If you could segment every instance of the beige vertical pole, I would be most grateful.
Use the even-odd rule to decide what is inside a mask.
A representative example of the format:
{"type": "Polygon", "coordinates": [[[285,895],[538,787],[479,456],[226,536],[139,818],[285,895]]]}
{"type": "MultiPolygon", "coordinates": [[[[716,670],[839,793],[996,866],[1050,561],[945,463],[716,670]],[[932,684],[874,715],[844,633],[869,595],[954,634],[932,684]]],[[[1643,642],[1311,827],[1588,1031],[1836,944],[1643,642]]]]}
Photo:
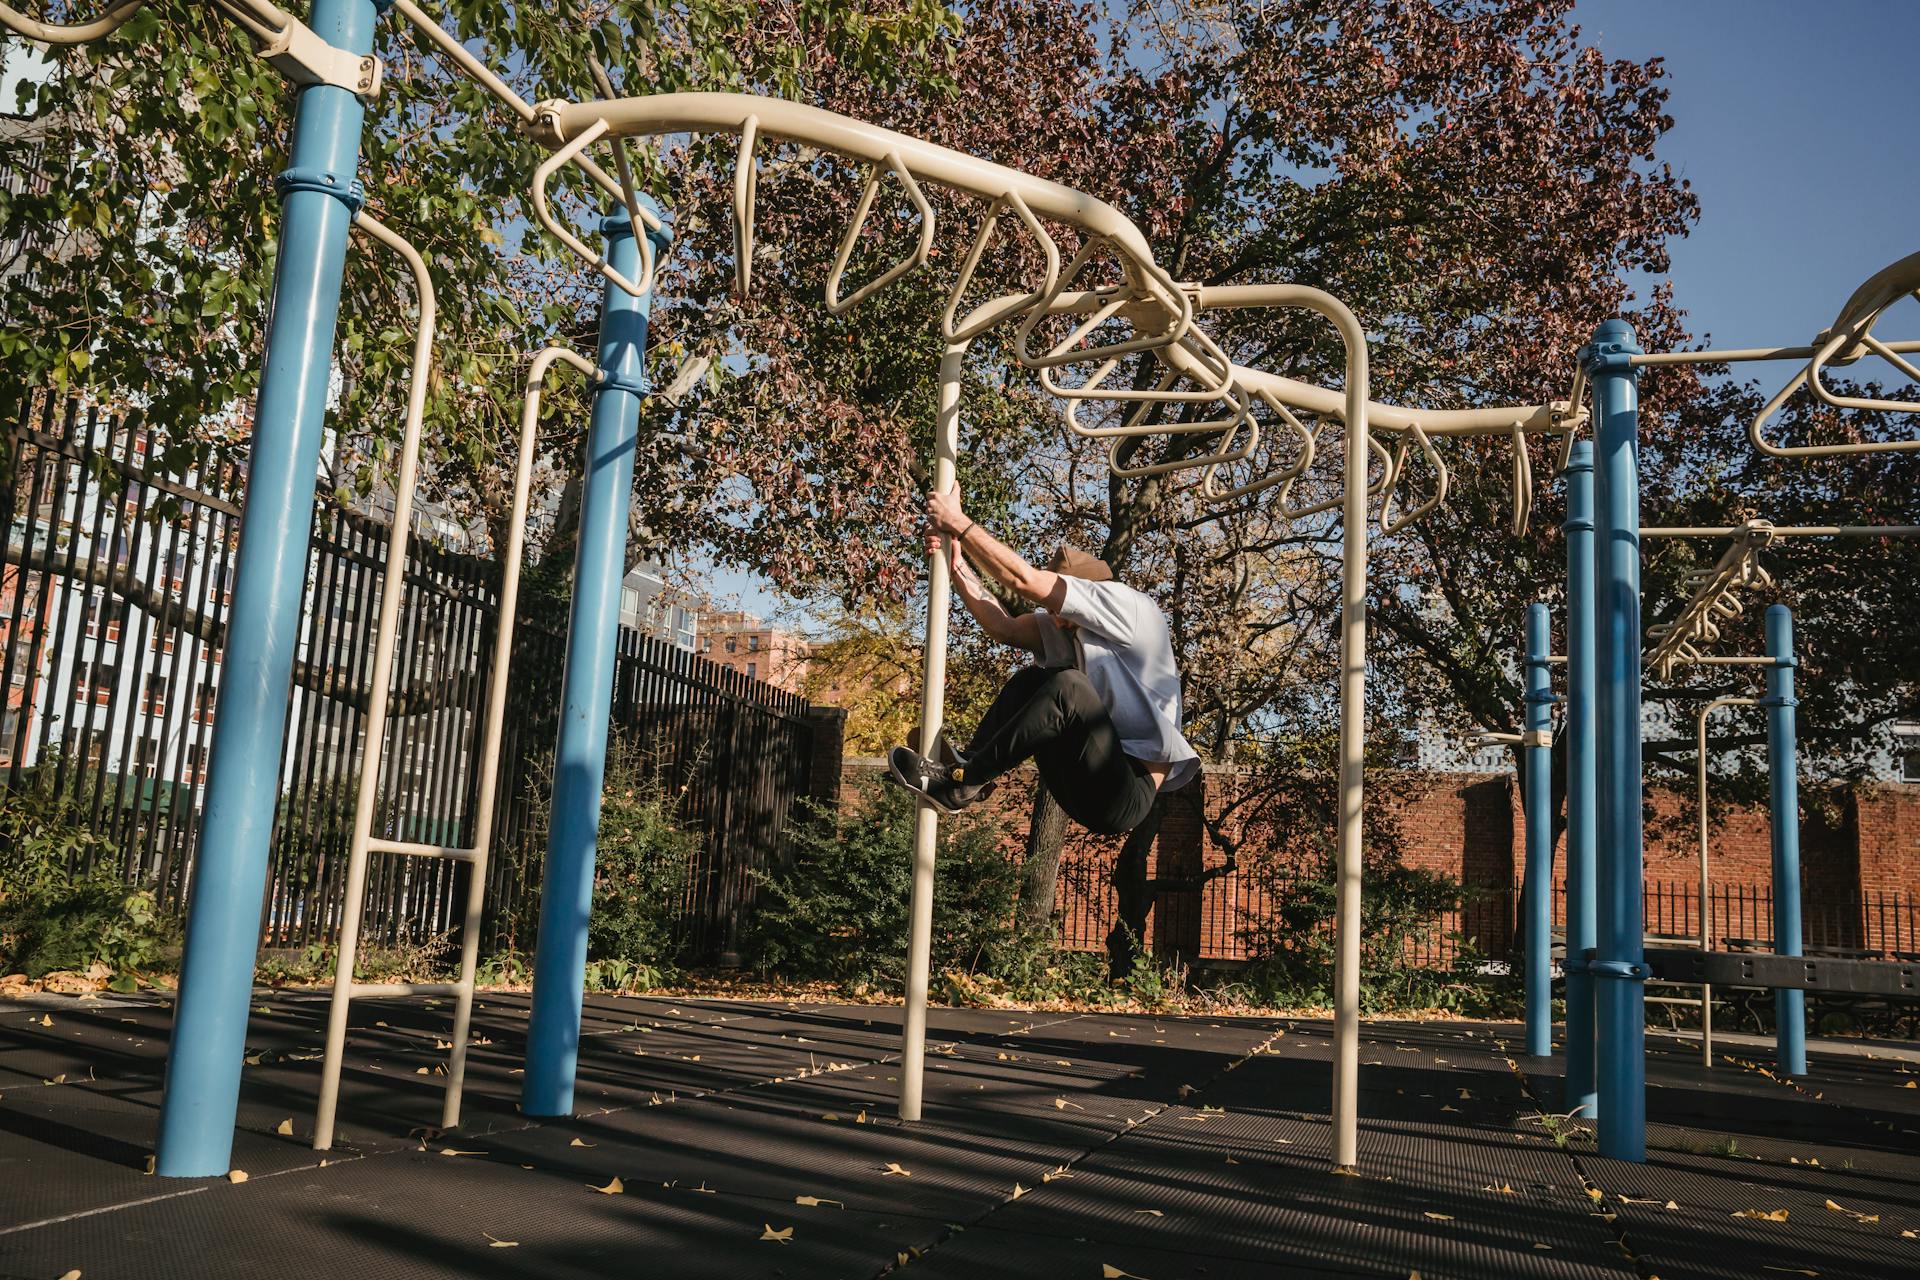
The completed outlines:
{"type": "Polygon", "coordinates": [[[1366,417],[1368,372],[1365,336],[1351,310],[1329,298],[1319,308],[1338,326],[1347,345],[1340,700],[1341,704],[1337,875],[1333,1119],[1335,1168],[1351,1169],[1357,1164],[1357,1112],[1363,844],[1362,833],[1364,761],[1369,430],[1366,417]]]}
{"type": "Polygon", "coordinates": [[[399,254],[409,266],[416,290],[419,315],[410,374],[408,404],[399,464],[394,481],[395,506],[387,546],[355,804],[334,981],[329,1011],[313,1146],[314,1150],[331,1149],[364,898],[366,872],[386,726],[392,663],[399,618],[425,401],[429,385],[437,303],[424,259],[412,245],[363,210],[354,216],[353,226],[399,254]]]}
{"type": "MultiPolygon", "coordinates": [[[[912,871],[907,984],[904,1015],[899,1113],[903,1121],[919,1121],[922,1111],[925,1036],[935,875],[936,811],[923,801],[918,808],[912,871]]],[[[950,596],[949,571],[944,553],[931,557],[924,662],[920,748],[933,756],[942,726],[950,596]]],[[[954,486],[962,363],[967,344],[950,344],[941,364],[935,441],[934,492],[944,491],[954,486]]]]}
{"type": "MultiPolygon", "coordinates": [[[[1707,721],[1713,712],[1721,707],[1757,705],[1754,699],[1743,697],[1721,697],[1711,701],[1698,712],[1696,724],[1697,768],[1697,806],[1699,849],[1700,923],[1700,946],[1703,953],[1712,950],[1712,907],[1710,893],[1708,814],[1709,810],[1707,721]]],[[[1701,999],[1703,1065],[1712,1068],[1712,986],[1703,983],[1701,999]]]]}
{"type": "Polygon", "coordinates": [[[595,380],[601,375],[591,363],[566,348],[549,347],[536,356],[530,367],[524,395],[510,519],[508,524],[487,703],[479,747],[481,770],[475,809],[475,827],[463,919],[461,961],[453,1022],[449,1077],[443,1102],[442,1128],[459,1126],[481,924],[488,871],[508,684],[517,615],[517,600],[534,458],[536,454],[541,389],[551,364],[562,359],[595,380]]]}

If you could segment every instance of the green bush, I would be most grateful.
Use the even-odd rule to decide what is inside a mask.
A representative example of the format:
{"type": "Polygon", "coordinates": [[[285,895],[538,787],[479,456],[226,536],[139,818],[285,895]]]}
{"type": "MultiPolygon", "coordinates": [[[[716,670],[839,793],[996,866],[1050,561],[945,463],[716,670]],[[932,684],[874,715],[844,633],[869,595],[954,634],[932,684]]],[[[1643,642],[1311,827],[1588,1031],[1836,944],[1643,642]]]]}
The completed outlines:
{"type": "MultiPolygon", "coordinates": [[[[678,972],[680,934],[694,864],[703,842],[700,833],[683,825],[677,793],[670,791],[651,753],[629,735],[615,731],[608,742],[595,861],[595,876],[588,930],[588,986],[594,989],[646,989],[669,982],[678,972]]],[[[523,966],[520,951],[530,956],[537,946],[538,894],[529,893],[506,923],[506,944],[499,962],[484,967],[503,981],[518,981],[512,975],[523,966]]],[[[551,756],[538,764],[529,794],[532,830],[544,833],[551,821],[551,756]]],[[[540,876],[537,852],[520,874],[536,884],[540,876]]]]}
{"type": "Polygon", "coordinates": [[[594,896],[587,934],[591,984],[608,989],[647,989],[669,980],[677,973],[678,937],[693,867],[702,843],[699,833],[682,826],[677,801],[644,750],[626,735],[615,733],[609,743],[596,855],[594,896]]]}
{"type": "MultiPolygon", "coordinates": [[[[791,856],[787,866],[757,875],[763,892],[745,938],[745,957],[757,970],[786,978],[834,980],[855,990],[900,990],[904,985],[916,803],[900,788],[874,782],[835,811],[808,810],[791,828],[791,856]]],[[[1043,969],[1040,944],[1017,934],[1010,925],[1018,887],[1018,867],[1002,846],[1001,829],[984,817],[964,814],[940,823],[932,950],[932,972],[988,976],[998,981],[1043,969]]]]}
{"type": "Polygon", "coordinates": [[[84,808],[71,797],[54,792],[45,768],[26,778],[24,787],[0,792],[0,972],[23,972],[34,979],[57,971],[84,971],[99,962],[118,975],[115,986],[131,988],[131,974],[153,966],[165,956],[175,932],[173,922],[161,916],[151,888],[126,882],[120,873],[121,857],[110,840],[88,829],[84,808]]]}
{"type": "MultiPolygon", "coordinates": [[[[1367,867],[1362,901],[1361,1004],[1368,1011],[1414,1008],[1465,1008],[1479,999],[1460,984],[1476,958],[1468,941],[1458,946],[1462,959],[1448,973],[1417,969],[1405,962],[1408,953],[1439,939],[1442,915],[1460,905],[1461,886],[1444,874],[1377,860],[1367,867]]],[[[1253,877],[1275,906],[1268,917],[1241,932],[1254,961],[1239,979],[1251,998],[1260,1004],[1284,1007],[1319,1007],[1333,1004],[1336,883],[1331,857],[1320,857],[1305,870],[1271,865],[1253,868],[1253,877]]]]}

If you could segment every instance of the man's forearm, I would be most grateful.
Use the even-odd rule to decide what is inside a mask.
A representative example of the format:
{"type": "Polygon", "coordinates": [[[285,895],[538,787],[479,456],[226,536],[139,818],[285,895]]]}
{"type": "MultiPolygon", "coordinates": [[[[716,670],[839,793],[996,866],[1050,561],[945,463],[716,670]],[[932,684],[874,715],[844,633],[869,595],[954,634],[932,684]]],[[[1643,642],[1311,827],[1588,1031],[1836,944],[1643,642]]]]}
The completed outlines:
{"type": "Polygon", "coordinates": [[[1012,621],[1012,616],[1000,601],[987,591],[981,581],[964,561],[958,565],[952,579],[954,587],[969,612],[989,635],[999,639],[1012,621]]]}
{"type": "Polygon", "coordinates": [[[1037,570],[1011,549],[975,523],[962,531],[961,546],[988,575],[1031,603],[1043,605],[1056,575],[1037,570]]]}

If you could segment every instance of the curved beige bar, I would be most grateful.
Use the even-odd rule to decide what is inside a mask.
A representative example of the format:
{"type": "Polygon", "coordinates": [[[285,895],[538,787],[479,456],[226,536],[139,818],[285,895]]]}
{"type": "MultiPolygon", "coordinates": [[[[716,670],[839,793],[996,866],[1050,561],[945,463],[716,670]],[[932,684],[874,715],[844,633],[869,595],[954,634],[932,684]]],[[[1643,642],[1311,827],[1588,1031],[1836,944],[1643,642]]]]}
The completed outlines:
{"type": "Polygon", "coordinates": [[[581,103],[541,103],[534,126],[535,137],[550,147],[565,143],[604,118],[613,137],[642,137],[676,133],[742,133],[753,118],[761,136],[788,138],[884,167],[897,155],[920,181],[929,180],[991,200],[1016,195],[1036,217],[1068,223],[1109,240],[1144,264],[1153,264],[1153,254],[1140,230],[1120,210],[1086,193],[927,141],[802,104],[751,95],[720,93],[679,93],[581,103]]]}

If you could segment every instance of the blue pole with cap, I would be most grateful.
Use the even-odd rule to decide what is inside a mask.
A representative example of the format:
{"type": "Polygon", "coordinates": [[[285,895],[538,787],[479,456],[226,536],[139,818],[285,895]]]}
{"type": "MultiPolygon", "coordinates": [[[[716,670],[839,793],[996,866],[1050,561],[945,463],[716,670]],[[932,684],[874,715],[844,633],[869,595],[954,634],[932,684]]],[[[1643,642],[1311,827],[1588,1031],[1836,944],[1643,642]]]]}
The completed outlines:
{"type": "MultiPolygon", "coordinates": [[[[1795,666],[1792,613],[1785,605],[1770,605],[1765,616],[1766,653],[1773,663],[1767,669],[1768,752],[1770,780],[1774,953],[1795,956],[1803,954],[1797,780],[1795,666]]],[[[1781,988],[1775,990],[1777,1067],[1787,1076],[1803,1076],[1807,1073],[1805,995],[1803,990],[1781,988]]]]}
{"type": "Polygon", "coordinates": [[[1637,373],[1630,359],[1641,352],[1629,323],[1618,319],[1603,322],[1580,355],[1592,387],[1598,418],[1595,435],[1596,501],[1598,836],[1597,957],[1590,967],[1596,999],[1599,1151],[1603,1156],[1640,1163],[1645,1155],[1644,981],[1640,582],[1637,373]]]}
{"type": "MultiPolygon", "coordinates": [[[[158,1129],[155,1170],[161,1176],[202,1177],[229,1171],[272,831],[278,802],[285,721],[304,590],[315,494],[349,228],[363,198],[355,177],[366,108],[350,90],[313,84],[298,93],[289,167],[277,180],[282,212],[265,356],[255,413],[209,765],[203,824],[194,863],[180,980],[158,1129]]],[[[309,25],[323,40],[357,55],[370,53],[378,14],[374,0],[315,0],[309,25]]]]}
{"type": "Polygon", "coordinates": [[[1538,1058],[1551,1056],[1552,1002],[1550,946],[1553,851],[1551,800],[1551,707],[1555,700],[1551,687],[1549,612],[1545,603],[1530,604],[1526,617],[1525,678],[1525,709],[1522,744],[1526,765],[1524,805],[1525,843],[1523,902],[1525,937],[1525,1033],[1527,1054],[1538,1058]]]}
{"type": "MultiPolygon", "coordinates": [[[[598,356],[603,379],[597,383],[586,449],[559,728],[555,753],[548,848],[544,867],[522,1103],[525,1115],[562,1116],[571,1113],[581,1024],[588,927],[617,654],[617,638],[641,400],[646,391],[644,359],[650,297],[635,297],[609,281],[604,290],[598,356]]],[[[623,210],[603,222],[609,265],[630,280],[639,276],[640,253],[632,221],[623,210]]],[[[664,254],[669,237],[664,230],[651,233],[657,254],[664,254]]]]}
{"type": "Polygon", "coordinates": [[[1594,471],[1592,442],[1578,439],[1571,447],[1566,468],[1567,516],[1563,526],[1567,545],[1566,733],[1565,974],[1566,1007],[1564,1109],[1591,1121],[1597,1117],[1594,992],[1589,966],[1596,943],[1597,733],[1595,710],[1597,671],[1594,634],[1594,471]]]}

